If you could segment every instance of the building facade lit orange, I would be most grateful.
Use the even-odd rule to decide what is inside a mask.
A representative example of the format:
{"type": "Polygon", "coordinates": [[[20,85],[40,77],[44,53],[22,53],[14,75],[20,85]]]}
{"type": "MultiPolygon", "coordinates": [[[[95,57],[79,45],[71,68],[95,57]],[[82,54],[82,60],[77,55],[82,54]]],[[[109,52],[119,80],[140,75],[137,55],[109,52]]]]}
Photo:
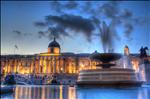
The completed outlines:
{"type": "MultiPolygon", "coordinates": [[[[78,54],[70,53],[61,53],[61,49],[59,43],[54,39],[48,46],[48,51],[44,53],[41,53],[33,55],[1,55],[1,74],[15,73],[24,74],[32,74],[47,75],[55,73],[60,73],[77,74],[80,70],[87,69],[97,69],[96,64],[98,64],[99,63],[89,58],[90,54],[88,53],[82,53],[78,54]]],[[[125,47],[124,50],[124,54],[126,57],[127,55],[130,60],[131,65],[133,69],[137,72],[139,71],[139,65],[141,64],[141,60],[138,56],[138,54],[131,54],[129,53],[129,49],[126,45],[125,47]]],[[[120,64],[122,69],[124,64],[120,64]]],[[[119,61],[118,64],[119,62],[123,63],[123,61],[119,61]]],[[[150,60],[150,57],[147,58],[150,60]]]]}

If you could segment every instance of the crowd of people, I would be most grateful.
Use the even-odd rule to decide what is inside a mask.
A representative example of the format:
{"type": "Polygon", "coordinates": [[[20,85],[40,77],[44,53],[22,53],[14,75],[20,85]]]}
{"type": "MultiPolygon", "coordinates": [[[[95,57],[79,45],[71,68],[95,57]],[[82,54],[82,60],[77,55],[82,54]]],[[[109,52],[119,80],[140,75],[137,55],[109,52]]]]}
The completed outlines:
{"type": "MultiPolygon", "coordinates": [[[[75,84],[77,79],[77,75],[73,74],[75,75],[67,74],[50,74],[46,75],[42,74],[44,75],[40,74],[29,74],[31,75],[27,74],[18,74],[12,73],[10,74],[6,74],[9,75],[14,75],[14,76],[17,81],[21,81],[27,83],[27,84],[40,85],[51,84],[51,81],[55,78],[56,81],[60,83],[58,84],[75,84]]],[[[4,76],[3,78],[5,78],[4,76]]]]}

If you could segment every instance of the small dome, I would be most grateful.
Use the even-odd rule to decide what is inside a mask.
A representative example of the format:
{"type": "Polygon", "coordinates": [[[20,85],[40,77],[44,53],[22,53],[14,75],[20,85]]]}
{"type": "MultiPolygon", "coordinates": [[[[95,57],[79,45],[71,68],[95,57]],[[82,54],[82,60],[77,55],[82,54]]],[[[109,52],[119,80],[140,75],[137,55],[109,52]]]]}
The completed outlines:
{"type": "Polygon", "coordinates": [[[125,48],[128,48],[127,44],[126,46],[125,44],[125,48]]]}
{"type": "Polygon", "coordinates": [[[54,37],[54,40],[50,43],[49,43],[48,47],[56,47],[60,48],[60,46],[58,42],[57,43],[54,37]]]}

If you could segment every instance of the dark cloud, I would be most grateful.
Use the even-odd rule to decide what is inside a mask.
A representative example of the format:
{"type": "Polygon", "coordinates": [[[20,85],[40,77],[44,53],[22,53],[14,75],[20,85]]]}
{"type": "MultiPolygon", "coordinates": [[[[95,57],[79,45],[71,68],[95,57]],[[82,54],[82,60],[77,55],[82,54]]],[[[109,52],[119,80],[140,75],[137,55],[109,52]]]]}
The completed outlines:
{"type": "Polygon", "coordinates": [[[99,10],[100,8],[101,13],[103,13],[106,17],[110,18],[114,18],[119,14],[119,10],[120,10],[118,7],[118,2],[114,1],[115,2],[109,2],[105,3],[101,6],[100,6],[99,10]]]}
{"type": "MultiPolygon", "coordinates": [[[[86,37],[89,42],[91,39],[92,32],[93,32],[95,28],[93,22],[93,20],[86,18],[85,18],[81,16],[72,15],[65,14],[60,16],[52,15],[46,16],[46,19],[45,19],[47,23],[50,23],[50,25],[48,25],[48,31],[50,34],[48,35],[52,36],[56,36],[54,37],[59,38],[61,37],[59,35],[67,36],[71,35],[67,32],[65,31],[70,30],[75,32],[73,33],[83,33],[86,37]]],[[[43,25],[44,24],[46,23],[42,23],[42,27],[43,25]]]]}
{"type": "Polygon", "coordinates": [[[137,24],[142,26],[145,25],[150,25],[150,17],[146,16],[143,17],[133,18],[134,22],[134,25],[138,25],[137,24]]]}
{"type": "Polygon", "coordinates": [[[63,7],[60,1],[50,1],[49,5],[50,4],[51,11],[52,10],[58,13],[62,13],[62,9],[63,7]]]}
{"type": "Polygon", "coordinates": [[[62,13],[61,14],[65,12],[67,10],[72,10],[78,8],[78,4],[79,6],[78,2],[74,1],[63,1],[65,2],[61,1],[51,1],[50,4],[51,11],[52,10],[56,13],[60,13],[58,14],[62,13]]]}
{"type": "Polygon", "coordinates": [[[133,30],[133,25],[129,23],[128,23],[126,24],[125,25],[125,36],[128,38],[130,38],[130,34],[133,30]]]}
{"type": "Polygon", "coordinates": [[[110,1],[112,2],[107,2],[105,3],[101,6],[99,7],[102,8],[98,11],[101,11],[98,13],[104,14],[102,15],[106,16],[106,20],[110,20],[110,23],[109,23],[111,27],[110,32],[112,33],[113,39],[109,41],[112,41],[116,39],[117,40],[121,40],[121,39],[118,34],[117,32],[117,28],[120,27],[122,27],[124,30],[124,32],[123,32],[128,41],[131,41],[132,39],[131,34],[133,31],[135,26],[139,25],[140,26],[144,24],[148,23],[149,19],[148,21],[148,18],[144,18],[144,17],[142,18],[133,16],[134,14],[135,13],[128,9],[122,9],[121,10],[120,5],[122,2],[118,1],[120,2],[116,1],[118,2],[114,2],[110,1]]]}
{"type": "Polygon", "coordinates": [[[78,3],[75,1],[68,1],[64,6],[68,9],[74,9],[78,7],[78,3]]]}
{"type": "Polygon", "coordinates": [[[46,28],[49,28],[45,31],[39,31],[38,34],[39,39],[40,38],[45,37],[51,40],[55,37],[55,38],[62,39],[63,36],[69,37],[70,36],[69,33],[67,33],[63,27],[55,26],[49,26],[46,28]]]}
{"type": "Polygon", "coordinates": [[[117,32],[117,28],[121,26],[124,30],[124,34],[126,38],[131,39],[130,35],[134,29],[134,27],[138,25],[144,24],[150,19],[144,18],[139,18],[134,16],[134,12],[133,12],[128,9],[123,9],[120,7],[121,1],[111,1],[100,3],[102,2],[97,1],[93,2],[89,1],[81,2],[73,1],[64,1],[66,2],[58,1],[51,1],[50,4],[51,11],[52,11],[56,12],[52,15],[46,16],[45,22],[37,22],[36,21],[35,26],[47,27],[48,28],[46,37],[50,38],[54,36],[58,38],[60,38],[63,36],[68,36],[72,35],[69,33],[83,33],[87,39],[89,41],[90,41],[93,34],[96,35],[98,35],[96,34],[92,32],[99,29],[99,33],[98,36],[100,36],[101,40],[101,42],[105,50],[105,51],[109,49],[113,48],[114,44],[113,45],[114,40],[120,40],[121,38],[117,32]],[[100,17],[104,15],[104,18],[100,17]],[[72,31],[70,32],[66,31],[68,30],[72,31]],[[78,12],[78,14],[74,13],[75,12],[78,12]],[[74,9],[74,12],[69,11],[73,11],[74,9]]]}
{"type": "Polygon", "coordinates": [[[57,26],[53,27],[52,26],[48,28],[49,36],[48,34],[49,39],[52,39],[53,37],[58,38],[62,38],[62,36],[68,36],[66,37],[70,36],[68,32],[66,32],[65,28],[61,26],[57,26]]]}
{"type": "Polygon", "coordinates": [[[18,30],[15,30],[12,32],[18,35],[21,35],[22,33],[22,32],[18,30]]]}
{"type": "Polygon", "coordinates": [[[82,4],[80,11],[81,10],[82,13],[88,14],[94,16],[97,14],[97,9],[94,9],[93,4],[94,3],[90,1],[85,1],[83,6],[82,4]]]}
{"type": "Polygon", "coordinates": [[[41,38],[45,36],[46,36],[46,32],[40,31],[38,33],[38,37],[41,38]]]}
{"type": "Polygon", "coordinates": [[[94,29],[94,27],[92,23],[92,20],[85,18],[81,16],[72,15],[70,14],[71,15],[66,14],[65,15],[57,16],[50,15],[46,17],[47,20],[54,23],[55,24],[60,25],[58,26],[62,26],[75,30],[79,31],[77,30],[79,30],[83,32],[86,32],[91,33],[94,29]]]}
{"type": "MultiPolygon", "coordinates": [[[[95,2],[87,1],[83,2],[79,1],[81,2],[73,1],[74,2],[70,1],[63,2],[59,1],[54,1],[52,2],[51,3],[51,8],[52,6],[54,11],[55,9],[55,11],[61,13],[59,14],[63,14],[69,10],[73,10],[72,9],[80,11],[85,14],[91,16],[98,17],[98,20],[101,20],[100,17],[102,15],[106,16],[106,19],[111,19],[111,23],[109,24],[113,24],[112,23],[117,27],[114,27],[114,28],[118,27],[118,25],[122,25],[124,28],[128,28],[126,24],[126,21],[129,21],[127,22],[133,26],[131,27],[135,27],[130,23],[137,22],[139,24],[146,22],[142,20],[145,18],[134,18],[133,20],[133,12],[127,9],[121,9],[120,6],[120,4],[123,2],[119,1],[111,1],[100,3],[102,2],[96,1],[98,2],[94,1],[95,2]],[[79,9],[74,9],[74,8],[78,8],[79,9]],[[67,8],[68,6],[68,10],[67,8]],[[59,12],[58,10],[59,8],[59,12]]],[[[124,34],[125,33],[126,33],[130,35],[132,31],[131,32],[131,28],[130,31],[125,30],[124,34]]]]}
{"type": "Polygon", "coordinates": [[[29,33],[24,33],[19,30],[13,30],[12,32],[18,36],[31,36],[33,34],[29,33]]]}
{"type": "Polygon", "coordinates": [[[131,18],[133,15],[133,13],[127,9],[124,9],[120,16],[122,18],[126,18],[124,19],[131,18]]]}
{"type": "Polygon", "coordinates": [[[48,24],[46,22],[38,21],[39,22],[34,22],[34,25],[37,27],[46,27],[48,24]]]}

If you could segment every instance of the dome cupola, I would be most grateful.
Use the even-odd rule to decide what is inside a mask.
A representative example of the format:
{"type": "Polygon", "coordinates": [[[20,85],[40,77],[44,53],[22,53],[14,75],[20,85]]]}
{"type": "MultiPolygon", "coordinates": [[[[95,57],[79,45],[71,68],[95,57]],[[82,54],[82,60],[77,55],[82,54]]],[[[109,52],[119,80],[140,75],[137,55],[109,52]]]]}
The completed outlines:
{"type": "Polygon", "coordinates": [[[60,48],[60,47],[59,43],[55,40],[55,37],[53,41],[49,43],[48,47],[56,47],[60,48]]]}
{"type": "Polygon", "coordinates": [[[48,48],[48,53],[50,53],[59,54],[60,52],[60,46],[58,42],[57,42],[55,38],[54,39],[53,41],[49,43],[48,48]]]}

